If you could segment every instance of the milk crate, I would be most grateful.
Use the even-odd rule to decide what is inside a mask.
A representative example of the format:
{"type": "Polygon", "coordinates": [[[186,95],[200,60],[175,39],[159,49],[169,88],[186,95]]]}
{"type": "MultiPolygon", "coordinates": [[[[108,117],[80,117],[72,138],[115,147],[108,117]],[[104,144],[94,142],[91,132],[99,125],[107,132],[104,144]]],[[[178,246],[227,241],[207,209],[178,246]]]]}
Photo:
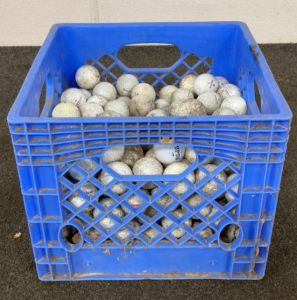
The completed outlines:
{"type": "Polygon", "coordinates": [[[75,280],[154,279],[259,279],[264,276],[268,255],[292,114],[275,81],[262,53],[246,25],[239,22],[212,23],[144,23],[122,24],[62,24],[53,26],[40,50],[8,115],[8,120],[27,218],[38,276],[43,281],[75,280]],[[150,82],[157,92],[171,79],[171,84],[178,85],[182,77],[190,73],[199,74],[206,72],[226,77],[230,82],[239,86],[248,106],[247,115],[237,116],[144,117],[94,118],[51,118],[51,113],[61,94],[67,87],[77,87],[74,72],[85,63],[95,66],[101,71],[101,81],[108,80],[114,83],[121,73],[135,74],[141,82],[150,82]],[[180,175],[120,176],[101,161],[102,155],[109,147],[121,145],[151,145],[161,143],[190,146],[197,154],[196,161],[180,175]],[[180,53],[179,58],[169,67],[139,68],[126,66],[119,58],[118,54],[123,45],[157,43],[174,45],[180,53]],[[233,242],[227,244],[220,233],[230,224],[238,225],[239,234],[233,242]],[[205,178],[194,185],[185,177],[198,168],[205,172],[205,178]],[[219,159],[220,165],[210,174],[202,165],[210,156],[219,159]],[[215,176],[227,167],[234,175],[232,181],[222,184],[215,176]],[[220,188],[208,197],[201,188],[210,180],[215,180],[220,188]],[[75,243],[63,238],[63,232],[70,228],[76,230],[81,239],[75,243]],[[86,182],[92,182],[98,189],[92,198],[79,189],[86,182]],[[203,198],[203,202],[193,208],[184,200],[195,192],[203,198]],[[86,201],[78,210],[67,200],[75,192],[86,201]],[[83,158],[90,158],[94,164],[92,170],[86,173],[76,161],[83,158]],[[131,212],[121,219],[109,213],[120,204],[131,212]],[[153,182],[159,189],[155,194],[149,196],[140,189],[147,182],[153,182]],[[102,169],[115,178],[104,187],[97,178],[102,169]],[[125,200],[134,193],[144,201],[138,208],[133,208],[125,200]],[[156,201],[165,193],[173,198],[173,202],[164,209],[156,201]],[[183,182],[189,190],[180,196],[173,193],[173,186],[183,182]],[[97,202],[106,195],[116,202],[106,210],[97,202]],[[108,231],[98,224],[107,214],[114,224],[108,231]],[[188,211],[180,220],[171,213],[179,205],[188,211]],[[112,186],[120,182],[125,188],[125,193],[119,196],[112,191],[112,186]],[[70,168],[79,173],[81,180],[77,182],[71,181],[68,174],[70,168]],[[234,198],[231,202],[225,204],[217,198],[227,192],[234,198]],[[115,233],[125,227],[130,235],[122,241],[115,233]],[[195,228],[189,227],[185,222],[192,218],[200,219],[201,223],[195,228]],[[99,209],[101,213],[95,218],[85,212],[87,207],[99,209]],[[166,230],[161,227],[160,220],[164,216],[173,222],[166,230]],[[142,225],[136,231],[127,223],[136,217],[142,225]],[[180,227],[185,234],[177,240],[170,232],[180,227]],[[143,234],[149,228],[155,229],[157,234],[152,240],[143,234]],[[44,81],[46,85],[45,105],[39,101],[44,81]],[[213,233],[205,240],[199,233],[207,227],[213,233]],[[202,213],[202,208],[209,206],[213,211],[207,218],[202,213]],[[149,217],[144,213],[149,206],[155,208],[155,214],[149,217]],[[97,233],[96,238],[88,233],[90,229],[97,233]],[[259,95],[255,94],[255,86],[258,86],[259,95]],[[237,184],[239,189],[230,189],[237,184]]]}

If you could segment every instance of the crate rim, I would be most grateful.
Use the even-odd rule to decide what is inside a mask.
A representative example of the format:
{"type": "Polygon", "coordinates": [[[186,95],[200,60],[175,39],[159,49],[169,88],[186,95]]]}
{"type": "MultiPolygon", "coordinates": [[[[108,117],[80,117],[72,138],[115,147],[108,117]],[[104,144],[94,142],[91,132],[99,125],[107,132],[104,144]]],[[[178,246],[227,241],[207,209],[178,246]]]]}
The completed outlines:
{"type": "Polygon", "coordinates": [[[20,104],[24,102],[36,76],[36,74],[50,46],[52,41],[60,28],[73,27],[87,28],[88,27],[106,27],[115,28],[121,26],[135,27],[160,26],[164,26],[169,27],[178,25],[181,26],[195,25],[200,26],[211,26],[218,25],[222,26],[233,25],[239,27],[250,45],[253,46],[253,51],[256,51],[258,55],[257,59],[260,66],[264,70],[263,75],[268,85],[269,89],[271,89],[282,105],[280,112],[276,114],[242,115],[244,116],[197,116],[177,117],[161,117],[145,118],[149,122],[153,121],[157,122],[163,120],[164,122],[173,121],[183,121],[187,120],[188,122],[201,121],[203,122],[208,121],[226,121],[230,122],[234,121],[269,120],[287,120],[292,118],[292,112],[275,80],[273,75],[260,48],[251,33],[246,23],[239,21],[232,21],[228,22],[151,22],[145,23],[141,22],[129,23],[102,23],[98,24],[90,23],[58,23],[53,25],[47,35],[45,40],[36,56],[21,88],[8,114],[7,119],[8,123],[14,124],[21,123],[29,123],[39,121],[43,123],[66,123],[70,121],[79,119],[78,123],[94,123],[94,121],[107,122],[112,120],[114,122],[129,122],[130,119],[133,122],[143,122],[143,117],[124,117],[115,119],[110,117],[97,119],[91,118],[74,118],[26,117],[20,116],[20,104]]]}

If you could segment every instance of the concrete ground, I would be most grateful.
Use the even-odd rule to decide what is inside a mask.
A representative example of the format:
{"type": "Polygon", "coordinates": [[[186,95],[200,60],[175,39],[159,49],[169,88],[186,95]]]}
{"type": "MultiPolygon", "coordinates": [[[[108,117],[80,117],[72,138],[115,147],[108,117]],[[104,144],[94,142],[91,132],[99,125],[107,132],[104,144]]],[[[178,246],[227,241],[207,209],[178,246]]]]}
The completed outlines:
{"type": "MultiPolygon", "coordinates": [[[[14,157],[6,121],[7,114],[21,86],[33,60],[38,50],[37,46],[0,48],[0,128],[1,162],[0,234],[0,299],[110,299],[209,299],[253,299],[258,300],[263,299],[276,300],[285,299],[297,299],[297,229],[296,214],[297,210],[296,191],[295,187],[297,176],[296,168],[297,160],[295,153],[297,145],[297,129],[294,121],[292,126],[284,170],[269,257],[265,277],[260,281],[220,281],[214,280],[146,281],[112,281],[66,282],[46,283],[38,280],[35,268],[24,209],[14,157]],[[14,240],[14,234],[18,232],[22,233],[20,238],[14,240]]],[[[262,45],[261,47],[277,81],[294,114],[297,114],[297,44],[287,44],[285,45],[262,45]]],[[[145,60],[148,56],[143,53],[139,53],[139,60],[145,60]]]]}

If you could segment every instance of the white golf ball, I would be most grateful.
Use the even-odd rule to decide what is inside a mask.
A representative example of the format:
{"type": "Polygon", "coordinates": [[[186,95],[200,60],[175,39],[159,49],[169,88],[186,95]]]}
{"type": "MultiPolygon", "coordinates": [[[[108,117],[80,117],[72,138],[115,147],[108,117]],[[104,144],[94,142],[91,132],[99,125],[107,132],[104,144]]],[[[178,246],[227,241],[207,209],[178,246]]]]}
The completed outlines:
{"type": "Polygon", "coordinates": [[[144,235],[150,239],[152,239],[158,236],[160,234],[153,228],[150,228],[146,229],[143,233],[144,235]]]}
{"type": "Polygon", "coordinates": [[[127,104],[124,101],[120,100],[111,100],[113,101],[109,101],[105,106],[105,110],[111,110],[116,112],[120,114],[125,117],[128,117],[130,112],[129,113],[129,108],[127,104]]]}
{"type": "Polygon", "coordinates": [[[95,103],[103,107],[108,103],[109,99],[106,98],[106,97],[99,95],[95,95],[91,97],[87,100],[87,103],[95,103]]]}
{"type": "MultiPolygon", "coordinates": [[[[193,209],[198,205],[204,201],[204,200],[201,196],[197,194],[193,194],[185,200],[193,209]]],[[[200,214],[204,216],[208,216],[210,213],[212,209],[212,205],[209,204],[205,206],[199,211],[200,214]]],[[[191,217],[194,219],[199,219],[195,216],[191,217]]]]}
{"type": "Polygon", "coordinates": [[[230,83],[229,82],[225,77],[220,76],[216,76],[216,78],[219,83],[219,88],[226,84],[230,83]]]}
{"type": "MultiPolygon", "coordinates": [[[[90,172],[97,166],[92,160],[88,159],[81,159],[77,161],[76,160],[76,164],[82,169],[86,172],[88,173],[90,172]]],[[[70,176],[76,180],[80,181],[81,180],[85,178],[80,174],[80,173],[75,170],[71,168],[69,171],[70,176]]]]}
{"type": "Polygon", "coordinates": [[[190,91],[193,95],[195,94],[194,87],[194,82],[197,77],[196,75],[190,74],[186,76],[181,80],[181,82],[179,84],[179,88],[182,89],[186,89],[190,91]]]}
{"type": "Polygon", "coordinates": [[[74,117],[79,117],[81,116],[78,107],[71,103],[59,103],[58,106],[57,104],[53,110],[52,115],[53,118],[74,117]]]}
{"type": "Polygon", "coordinates": [[[216,92],[218,89],[219,85],[218,81],[213,75],[209,74],[201,74],[195,79],[194,84],[194,88],[195,92],[198,96],[206,92],[216,92]]]}
{"type": "Polygon", "coordinates": [[[245,100],[241,97],[236,96],[232,96],[223,100],[221,108],[227,108],[231,109],[238,115],[245,115],[247,112],[247,104],[245,100]]]}
{"type": "MultiPolygon", "coordinates": [[[[156,204],[157,203],[163,207],[164,209],[174,201],[174,199],[168,195],[166,194],[163,195],[156,200],[156,204]]],[[[153,195],[160,189],[157,187],[153,189],[152,188],[151,195],[153,195]]]]}
{"type": "MultiPolygon", "coordinates": [[[[114,234],[119,238],[119,239],[123,241],[124,240],[131,236],[131,233],[124,227],[122,228],[114,234]]],[[[137,231],[137,230],[140,226],[139,222],[137,220],[133,220],[132,218],[132,220],[128,222],[128,226],[129,224],[134,230],[134,232],[137,231]]]]}
{"type": "Polygon", "coordinates": [[[75,79],[77,83],[81,88],[86,89],[92,89],[95,85],[99,83],[100,79],[100,75],[98,70],[94,67],[89,65],[84,65],[77,70],[75,75],[75,79]]]}
{"type": "Polygon", "coordinates": [[[135,85],[133,89],[132,90],[131,94],[131,98],[133,98],[138,95],[145,95],[149,97],[152,101],[155,101],[156,95],[154,88],[150,85],[146,83],[140,83],[136,85],[135,85]]]}
{"type": "Polygon", "coordinates": [[[152,147],[151,149],[150,149],[146,152],[145,157],[149,157],[152,158],[157,159],[155,155],[154,150],[152,147]]]}
{"type": "MultiPolygon", "coordinates": [[[[85,200],[77,195],[71,195],[69,198],[69,202],[70,202],[77,208],[78,208],[84,204],[85,202],[85,200]]],[[[86,207],[83,211],[85,213],[90,216],[91,214],[92,209],[93,211],[93,207],[91,206],[86,207]]]]}
{"type": "Polygon", "coordinates": [[[128,165],[128,166],[132,168],[136,162],[137,161],[145,156],[142,148],[138,145],[132,145],[130,146],[125,146],[124,153],[121,159],[121,161],[128,165]]]}
{"type": "Polygon", "coordinates": [[[161,89],[159,93],[159,97],[160,99],[164,99],[169,101],[170,98],[172,93],[176,91],[178,88],[176,86],[170,85],[166,85],[168,86],[165,86],[161,89]]]}
{"type": "MultiPolygon", "coordinates": [[[[116,224],[115,223],[112,219],[108,217],[103,217],[99,222],[99,223],[103,228],[108,229],[109,229],[116,224]]],[[[113,199],[109,198],[104,198],[98,202],[106,209],[110,206],[115,202],[113,199]]],[[[121,219],[124,217],[124,213],[120,207],[115,207],[110,213],[110,214],[115,215],[121,219]]],[[[94,218],[101,214],[102,212],[95,208],[93,212],[93,214],[94,218]]]]}
{"type": "Polygon", "coordinates": [[[112,147],[105,151],[102,158],[104,163],[107,164],[111,163],[112,162],[119,161],[122,157],[123,156],[125,147],[123,146],[114,146],[116,147],[112,147]]]}
{"type": "Polygon", "coordinates": [[[97,116],[99,117],[122,117],[122,115],[117,112],[111,110],[107,110],[102,113],[97,116]]]}
{"type": "MultiPolygon", "coordinates": [[[[138,175],[161,175],[163,172],[163,167],[159,161],[153,158],[148,157],[144,157],[139,160],[134,164],[133,169],[133,174],[138,175]]],[[[156,184],[149,182],[147,182],[143,187],[143,188],[148,189],[154,188],[156,184]]]]}
{"type": "Polygon", "coordinates": [[[191,148],[190,147],[186,147],[185,154],[186,159],[192,164],[193,163],[196,161],[196,155],[195,151],[191,148]]]}
{"type": "Polygon", "coordinates": [[[80,89],[80,90],[85,96],[86,100],[88,100],[92,95],[88,90],[84,89],[80,89]]]}
{"type": "Polygon", "coordinates": [[[236,85],[232,84],[226,84],[222,86],[217,90],[217,92],[220,96],[222,100],[222,101],[227,98],[231,96],[236,96],[241,97],[241,92],[239,88],[236,85]]]}
{"type": "Polygon", "coordinates": [[[232,109],[224,107],[223,109],[222,107],[214,111],[212,115],[214,116],[218,116],[233,115],[237,115],[232,109]]]}
{"type": "Polygon", "coordinates": [[[172,93],[169,100],[170,104],[173,104],[175,101],[179,101],[183,100],[184,101],[189,99],[193,99],[194,97],[194,96],[189,90],[185,89],[178,89],[172,93]]]}
{"type": "MultiPolygon", "coordinates": [[[[184,234],[185,236],[185,232],[182,228],[178,227],[172,231],[171,234],[173,236],[176,238],[181,238],[184,234]]],[[[162,227],[166,229],[167,228],[173,223],[172,221],[164,217],[163,217],[161,221],[162,227]]],[[[172,212],[173,216],[174,215],[179,219],[185,214],[181,209],[178,209],[172,212]]],[[[184,222],[187,226],[191,227],[192,225],[192,221],[193,220],[189,219],[184,222]]]]}
{"type": "Polygon", "coordinates": [[[219,109],[221,107],[221,103],[222,101],[220,97],[217,93],[213,92],[208,92],[201,94],[197,99],[202,102],[206,110],[206,113],[209,115],[213,114],[215,110],[219,109]]]}
{"type": "Polygon", "coordinates": [[[155,107],[156,109],[160,109],[167,115],[169,115],[169,106],[170,104],[168,100],[163,99],[159,99],[155,101],[155,107]]]}
{"type": "Polygon", "coordinates": [[[157,159],[162,163],[166,164],[170,164],[179,161],[184,157],[185,151],[185,146],[168,144],[161,144],[157,145],[154,145],[154,152],[157,159]]]}
{"type": "Polygon", "coordinates": [[[94,196],[94,195],[98,190],[98,188],[90,182],[87,182],[83,184],[80,188],[81,192],[82,191],[90,197],[90,198],[94,196]]]}
{"type": "Polygon", "coordinates": [[[78,107],[83,104],[86,103],[86,98],[82,91],[78,89],[74,88],[69,88],[64,91],[61,96],[61,103],[71,103],[77,106],[78,107]]]}
{"type": "MultiPolygon", "coordinates": [[[[205,193],[210,196],[211,195],[219,189],[220,187],[215,181],[211,180],[201,187],[201,190],[205,193]]],[[[226,175],[224,171],[220,171],[215,177],[223,183],[223,184],[226,183],[227,176],[226,175]]],[[[198,169],[196,171],[196,183],[202,180],[206,175],[202,170],[198,169]]],[[[205,164],[204,166],[212,175],[212,173],[217,167],[216,165],[212,164],[205,164]]]]}
{"type": "MultiPolygon", "coordinates": [[[[134,194],[132,195],[126,199],[126,202],[134,208],[136,209],[138,207],[143,203],[143,199],[138,196],[134,194]]],[[[125,206],[122,205],[122,210],[127,214],[131,213],[132,211],[128,210],[125,206]]],[[[141,189],[141,191],[145,193],[148,197],[150,196],[149,192],[145,189],[141,189]]]]}
{"type": "Polygon", "coordinates": [[[132,117],[133,116],[145,116],[156,107],[155,106],[154,100],[152,100],[149,96],[145,95],[138,95],[133,97],[129,104],[129,109],[132,117]]]}
{"type": "Polygon", "coordinates": [[[131,100],[131,98],[130,97],[122,96],[118,98],[117,99],[117,100],[121,100],[125,102],[128,106],[129,108],[129,104],[131,100]]]}
{"type": "MultiPolygon", "coordinates": [[[[163,174],[165,175],[178,174],[183,173],[189,166],[186,164],[182,162],[176,162],[171,164],[165,169],[163,174]]],[[[173,192],[178,195],[181,195],[186,192],[189,188],[185,183],[181,182],[177,184],[172,188],[172,190],[173,192]]],[[[195,181],[195,177],[194,172],[192,172],[185,177],[192,183],[196,182],[195,181]]],[[[164,182],[165,184],[168,182],[164,182]]]]}
{"type": "MultiPolygon", "coordinates": [[[[109,167],[117,173],[121,175],[132,175],[132,171],[129,166],[121,162],[112,162],[108,164],[108,168],[109,167]]],[[[100,174],[98,179],[103,185],[107,185],[109,182],[113,180],[113,177],[104,170],[102,170],[101,174],[100,174]]],[[[121,184],[120,183],[116,183],[109,189],[113,192],[119,195],[125,193],[127,190],[127,188],[121,184]]]]}
{"type": "MultiPolygon", "coordinates": [[[[230,202],[235,198],[232,195],[226,192],[225,194],[225,198],[226,198],[228,202],[230,202]]],[[[239,192],[238,191],[239,183],[237,183],[231,187],[231,190],[235,193],[239,192]]],[[[236,174],[233,174],[229,176],[227,180],[228,183],[229,181],[237,176],[236,174]]]]}
{"type": "Polygon", "coordinates": [[[217,79],[219,84],[219,88],[223,86],[224,85],[229,83],[227,79],[221,76],[216,76],[216,80],[217,79]]]}
{"type": "Polygon", "coordinates": [[[96,103],[91,103],[87,102],[87,103],[82,104],[79,108],[82,117],[98,117],[103,111],[104,113],[103,107],[96,103]]]}
{"type": "MultiPolygon", "coordinates": [[[[212,237],[213,232],[212,231],[209,227],[207,227],[203,229],[199,232],[198,233],[200,236],[207,240],[211,235],[212,237]]],[[[200,222],[195,222],[193,225],[193,229],[199,225],[200,224],[202,223],[200,222]]]]}
{"type": "Polygon", "coordinates": [[[169,109],[169,115],[172,116],[177,116],[179,105],[185,101],[187,100],[181,99],[177,100],[176,100],[170,104],[169,109]]]}
{"type": "Polygon", "coordinates": [[[105,97],[110,100],[115,100],[117,95],[117,93],[116,89],[111,83],[107,82],[100,82],[100,83],[96,85],[93,89],[93,95],[100,95],[105,97]]]}
{"type": "Polygon", "coordinates": [[[133,75],[129,74],[124,74],[118,78],[116,85],[116,89],[117,89],[119,95],[123,96],[127,96],[130,97],[131,95],[132,90],[139,82],[137,78],[133,75]]]}
{"type": "Polygon", "coordinates": [[[206,110],[203,104],[199,100],[195,99],[189,99],[184,101],[178,106],[177,115],[180,116],[199,116],[206,115],[206,110]]]}
{"type": "Polygon", "coordinates": [[[159,109],[155,109],[151,111],[145,116],[150,117],[163,117],[167,116],[167,115],[163,110],[159,109]]]}

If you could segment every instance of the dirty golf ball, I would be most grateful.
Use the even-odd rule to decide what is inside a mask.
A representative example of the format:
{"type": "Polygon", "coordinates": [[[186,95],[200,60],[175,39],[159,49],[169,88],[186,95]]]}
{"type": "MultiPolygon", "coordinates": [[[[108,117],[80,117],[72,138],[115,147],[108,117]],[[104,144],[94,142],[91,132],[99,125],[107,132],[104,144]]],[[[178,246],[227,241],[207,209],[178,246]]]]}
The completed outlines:
{"type": "MultiPolygon", "coordinates": [[[[201,187],[201,190],[205,193],[210,196],[220,188],[219,184],[218,184],[213,180],[211,180],[205,184],[201,187]]],[[[220,171],[215,177],[224,184],[226,183],[226,179],[227,177],[224,171],[220,171]]],[[[203,179],[206,175],[202,170],[198,169],[196,171],[196,183],[197,183],[203,179]]],[[[209,171],[210,175],[212,175],[212,173],[217,167],[216,165],[212,164],[205,164],[204,167],[206,169],[209,171]]]]}
{"type": "Polygon", "coordinates": [[[158,230],[157,232],[154,228],[150,228],[146,230],[143,232],[144,235],[150,239],[152,239],[158,236],[159,235],[158,230]]]}
{"type": "Polygon", "coordinates": [[[170,104],[168,100],[163,99],[159,99],[155,101],[155,107],[156,109],[160,109],[167,115],[169,115],[169,106],[170,104]]]}
{"type": "MultiPolygon", "coordinates": [[[[213,234],[212,230],[208,227],[207,227],[203,229],[199,232],[198,231],[198,235],[199,235],[205,239],[206,240],[213,234]]],[[[193,225],[193,229],[197,227],[197,226],[202,223],[198,221],[199,222],[195,222],[193,225]]]]}
{"type": "Polygon", "coordinates": [[[154,148],[150,149],[146,152],[145,157],[148,157],[156,159],[155,152],[154,154],[154,149],[152,149],[154,148]]]}
{"type": "Polygon", "coordinates": [[[80,89],[80,90],[85,96],[87,101],[92,95],[88,90],[84,89],[80,89]]]}
{"type": "Polygon", "coordinates": [[[99,83],[100,79],[100,75],[98,70],[94,67],[89,65],[84,65],[77,70],[75,75],[75,79],[78,85],[82,88],[87,90],[89,89],[93,89],[95,85],[99,83]]]}
{"type": "Polygon", "coordinates": [[[82,117],[98,117],[103,111],[104,113],[103,107],[96,103],[92,103],[88,102],[83,104],[79,107],[79,108],[82,117]]]}
{"type": "MultiPolygon", "coordinates": [[[[181,238],[184,234],[185,236],[185,232],[182,228],[178,227],[171,232],[171,235],[175,237],[176,238],[181,238]]],[[[174,223],[170,220],[164,217],[163,217],[161,221],[162,227],[166,229],[167,228],[174,223]]],[[[172,212],[172,213],[175,217],[179,219],[185,214],[181,209],[178,209],[172,212]]],[[[184,222],[187,226],[191,227],[192,223],[192,221],[193,220],[189,219],[184,222]]]]}
{"type": "Polygon", "coordinates": [[[170,98],[173,92],[175,92],[178,88],[176,86],[170,85],[166,85],[168,86],[165,86],[160,90],[159,95],[159,99],[163,99],[169,101],[170,98]]]}
{"type": "MultiPolygon", "coordinates": [[[[82,169],[86,172],[88,173],[92,171],[96,166],[96,165],[92,160],[88,159],[81,159],[77,161],[76,160],[76,164],[82,169]]],[[[85,178],[84,177],[83,175],[82,175],[77,171],[72,168],[69,171],[70,176],[76,180],[79,181],[85,178]]]]}
{"type": "Polygon", "coordinates": [[[132,98],[129,104],[129,109],[132,117],[133,116],[145,116],[151,111],[155,108],[154,100],[152,100],[149,96],[145,95],[137,95],[132,98]]]}
{"type": "MultiPolygon", "coordinates": [[[[163,194],[165,195],[160,196],[156,202],[157,203],[163,207],[164,209],[174,201],[174,199],[168,195],[167,194],[163,194]]],[[[157,187],[153,189],[152,188],[151,194],[152,196],[160,189],[157,187]]]]}
{"type": "MultiPolygon", "coordinates": [[[[201,196],[197,194],[193,194],[185,200],[194,210],[195,208],[195,207],[203,202],[204,200],[201,196]]],[[[204,216],[208,216],[210,213],[212,209],[212,205],[209,204],[205,206],[199,211],[200,214],[204,216]]],[[[199,219],[195,216],[191,217],[194,219],[199,219]]]]}
{"type": "Polygon", "coordinates": [[[54,118],[73,117],[79,117],[81,116],[78,107],[71,103],[60,103],[53,109],[52,116],[54,118]]]}
{"type": "MultiPolygon", "coordinates": [[[[132,171],[129,166],[124,163],[120,162],[112,162],[107,166],[117,173],[121,175],[132,175],[132,171]]],[[[110,175],[104,170],[103,169],[101,173],[99,176],[99,180],[102,184],[106,186],[109,182],[113,180],[113,177],[110,175]]],[[[128,190],[127,189],[126,187],[119,183],[115,183],[110,189],[110,190],[119,195],[124,193],[128,190]]]]}
{"type": "Polygon", "coordinates": [[[156,95],[154,88],[150,85],[146,83],[141,83],[136,85],[135,85],[133,89],[132,88],[131,96],[132,100],[135,96],[140,95],[145,95],[149,97],[151,99],[149,100],[155,101],[156,95]]]}
{"type": "Polygon", "coordinates": [[[204,93],[207,92],[216,92],[219,86],[218,80],[212,75],[210,74],[201,74],[195,79],[194,84],[194,89],[195,93],[199,96],[204,93]]]}
{"type": "MultiPolygon", "coordinates": [[[[138,196],[134,194],[132,195],[126,199],[126,202],[130,205],[135,209],[139,207],[139,206],[143,201],[143,199],[138,196]]],[[[122,209],[126,214],[128,214],[132,212],[123,205],[122,206],[121,205],[122,209]]],[[[150,195],[148,191],[144,189],[141,189],[141,191],[147,195],[149,197],[150,195]]]]}
{"type": "Polygon", "coordinates": [[[117,89],[119,95],[123,96],[127,96],[130,97],[131,95],[132,90],[139,82],[137,78],[133,75],[129,74],[124,74],[118,78],[116,85],[116,89],[117,89]]]}
{"type": "MultiPolygon", "coordinates": [[[[133,169],[133,174],[138,175],[161,175],[163,172],[163,167],[159,161],[153,158],[148,157],[144,157],[139,160],[134,164],[133,169]]],[[[150,182],[147,182],[143,187],[143,188],[148,189],[154,188],[155,186],[156,185],[150,182]]]]}
{"type": "Polygon", "coordinates": [[[95,103],[103,107],[108,103],[109,99],[106,98],[106,97],[99,95],[95,95],[91,97],[87,100],[87,103],[95,103]]]}
{"type": "Polygon", "coordinates": [[[157,159],[162,163],[166,164],[170,164],[179,161],[184,157],[185,151],[185,146],[178,145],[164,144],[160,144],[158,145],[154,145],[154,152],[157,159]]]}
{"type": "Polygon", "coordinates": [[[183,101],[178,107],[177,112],[177,116],[199,116],[206,115],[206,110],[203,104],[203,103],[196,99],[190,99],[183,101]]]}
{"type": "Polygon", "coordinates": [[[105,106],[105,110],[111,110],[116,112],[125,117],[128,117],[130,113],[128,105],[122,100],[111,100],[113,101],[109,101],[105,106]]]}
{"type": "Polygon", "coordinates": [[[115,100],[117,95],[117,93],[116,89],[111,83],[107,82],[100,82],[100,83],[96,85],[93,89],[93,95],[100,95],[105,97],[110,100],[115,100]]]}
{"type": "Polygon", "coordinates": [[[150,117],[163,117],[168,115],[163,111],[164,110],[159,109],[155,109],[151,111],[145,116],[150,117]]]}
{"type": "MultiPolygon", "coordinates": [[[[124,240],[131,236],[131,233],[124,227],[123,227],[116,233],[115,234],[120,240],[124,240]]],[[[137,220],[133,220],[133,219],[127,223],[129,224],[127,225],[131,226],[134,231],[135,233],[140,226],[140,224],[137,220]]]]}
{"type": "Polygon", "coordinates": [[[71,103],[77,106],[78,107],[83,104],[86,103],[86,98],[82,91],[76,88],[69,88],[64,91],[61,96],[61,103],[71,103]]]}
{"type": "Polygon", "coordinates": [[[123,156],[125,147],[123,146],[114,146],[116,147],[112,147],[106,150],[103,155],[103,162],[106,164],[120,160],[122,157],[123,156]]]}
{"type": "Polygon", "coordinates": [[[231,109],[226,107],[222,107],[214,111],[212,115],[214,116],[218,116],[233,115],[238,115],[231,109]]]}
{"type": "Polygon", "coordinates": [[[192,148],[188,147],[186,147],[185,154],[186,159],[192,164],[193,163],[196,161],[196,154],[192,148]]]}
{"type": "Polygon", "coordinates": [[[122,117],[122,115],[121,115],[117,112],[111,110],[107,110],[102,113],[97,116],[99,117],[122,117]]]}
{"type": "Polygon", "coordinates": [[[219,88],[223,86],[224,85],[229,83],[227,79],[221,76],[216,76],[215,78],[217,79],[219,84],[219,88]]]}
{"type": "Polygon", "coordinates": [[[128,165],[128,166],[132,168],[134,166],[135,162],[144,157],[144,153],[142,148],[138,145],[133,145],[129,146],[125,146],[124,153],[121,159],[121,161],[128,165]]]}
{"type": "Polygon", "coordinates": [[[203,104],[206,110],[206,113],[209,115],[213,114],[215,110],[219,109],[221,106],[221,102],[222,102],[220,97],[217,93],[213,92],[208,92],[201,94],[197,99],[203,104]]]}
{"type": "Polygon", "coordinates": [[[174,104],[172,103],[176,101],[180,101],[182,100],[184,101],[189,99],[193,99],[194,97],[193,93],[186,89],[178,89],[172,93],[169,100],[170,104],[174,104]]]}
{"type": "Polygon", "coordinates": [[[241,92],[239,88],[236,85],[232,84],[226,84],[222,86],[217,90],[217,92],[220,96],[223,101],[225,99],[232,96],[236,96],[241,97],[241,92]]]}
{"type": "Polygon", "coordinates": [[[181,80],[181,81],[179,85],[179,88],[182,89],[186,89],[190,91],[193,95],[195,94],[194,87],[194,82],[197,77],[196,75],[190,74],[186,76],[181,80]]]}

